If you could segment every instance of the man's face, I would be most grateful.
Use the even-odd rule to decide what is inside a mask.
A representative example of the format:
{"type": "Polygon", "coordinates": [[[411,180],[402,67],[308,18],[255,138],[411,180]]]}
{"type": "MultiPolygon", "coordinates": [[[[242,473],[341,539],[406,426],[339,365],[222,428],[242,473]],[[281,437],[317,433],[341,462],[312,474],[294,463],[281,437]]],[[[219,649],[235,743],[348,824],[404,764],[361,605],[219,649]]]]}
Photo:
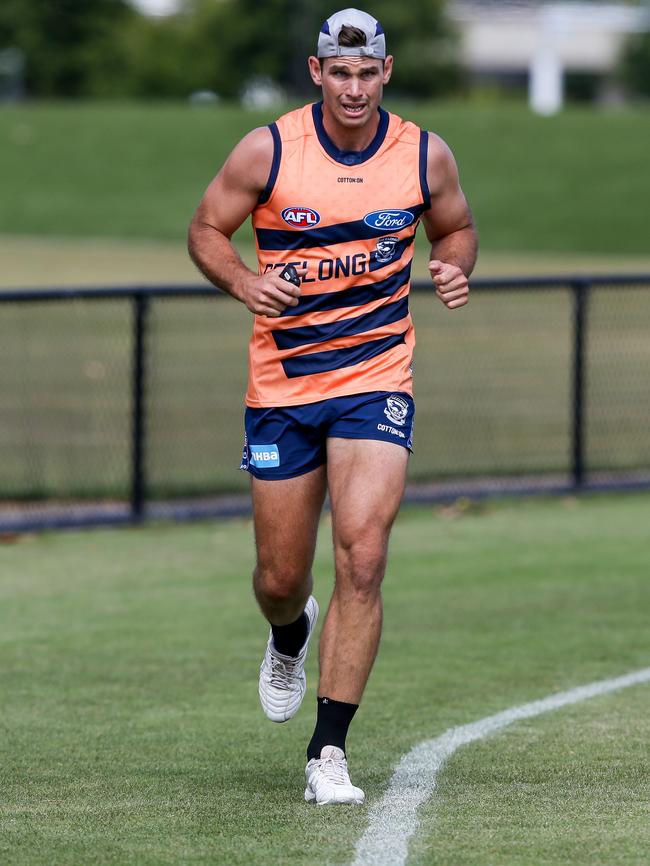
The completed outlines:
{"type": "Polygon", "coordinates": [[[360,56],[344,56],[324,59],[322,65],[316,57],[309,57],[309,68],[312,79],[316,85],[322,87],[323,102],[336,121],[349,128],[361,128],[373,118],[383,95],[383,87],[391,78],[393,59],[390,55],[384,61],[360,56]]]}

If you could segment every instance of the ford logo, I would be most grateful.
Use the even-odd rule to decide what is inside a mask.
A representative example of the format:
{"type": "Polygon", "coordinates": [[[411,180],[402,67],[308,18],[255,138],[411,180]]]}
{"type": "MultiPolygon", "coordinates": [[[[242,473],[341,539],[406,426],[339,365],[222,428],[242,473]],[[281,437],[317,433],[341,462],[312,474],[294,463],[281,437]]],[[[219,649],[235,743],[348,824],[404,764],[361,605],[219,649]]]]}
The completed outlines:
{"type": "Polygon", "coordinates": [[[408,226],[414,221],[414,216],[411,212],[398,209],[386,209],[369,213],[364,218],[364,223],[369,226],[384,231],[392,231],[399,230],[408,226]]]}
{"type": "Polygon", "coordinates": [[[318,212],[310,208],[302,206],[292,206],[284,209],[281,214],[282,218],[286,222],[292,227],[302,229],[314,227],[320,222],[321,218],[318,212]]]}

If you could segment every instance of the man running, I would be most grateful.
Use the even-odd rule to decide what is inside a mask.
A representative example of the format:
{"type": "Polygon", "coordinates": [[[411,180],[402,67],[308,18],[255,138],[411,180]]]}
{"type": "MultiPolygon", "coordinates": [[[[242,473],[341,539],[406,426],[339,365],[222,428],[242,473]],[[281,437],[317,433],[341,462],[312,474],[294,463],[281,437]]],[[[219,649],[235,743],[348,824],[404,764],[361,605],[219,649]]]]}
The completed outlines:
{"type": "Polygon", "coordinates": [[[255,129],[237,145],[203,197],[190,226],[189,249],[194,262],[213,283],[246,305],[255,318],[250,346],[243,468],[251,474],[257,560],[252,583],[258,603],[271,628],[259,680],[260,701],[268,719],[282,723],[296,714],[305,693],[304,661],[318,614],[311,572],[319,520],[326,492],[330,495],[336,578],[320,640],[320,671],[315,729],[307,750],[305,799],[320,804],[364,802],[363,791],[351,783],[346,762],[346,736],[376,657],[382,624],[381,584],[385,570],[389,534],[402,498],[413,427],[412,358],[415,340],[408,302],[415,230],[421,220],[431,245],[429,268],[437,297],[451,310],[468,301],[468,278],[476,260],[477,238],[452,154],[441,139],[380,108],[384,85],[390,81],[393,64],[381,26],[371,15],[349,8],[329,17],[318,36],[317,56],[308,58],[311,80],[322,89],[322,101],[290,112],[266,127],[255,129]],[[231,243],[231,235],[252,214],[259,264],[258,275],[246,268],[231,243]]]}

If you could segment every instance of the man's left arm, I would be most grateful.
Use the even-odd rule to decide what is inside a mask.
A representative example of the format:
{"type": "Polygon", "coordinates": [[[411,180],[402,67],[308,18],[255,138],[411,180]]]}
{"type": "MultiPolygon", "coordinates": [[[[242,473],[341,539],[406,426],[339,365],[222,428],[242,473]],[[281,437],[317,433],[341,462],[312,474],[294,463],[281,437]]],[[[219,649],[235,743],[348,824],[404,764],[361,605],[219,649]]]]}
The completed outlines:
{"type": "Polygon", "coordinates": [[[460,186],[458,172],[453,155],[444,140],[429,132],[427,168],[427,178],[431,199],[430,209],[423,214],[422,221],[431,246],[429,269],[438,296],[449,310],[465,305],[468,301],[468,279],[475,265],[478,248],[478,239],[471,212],[460,186]]]}

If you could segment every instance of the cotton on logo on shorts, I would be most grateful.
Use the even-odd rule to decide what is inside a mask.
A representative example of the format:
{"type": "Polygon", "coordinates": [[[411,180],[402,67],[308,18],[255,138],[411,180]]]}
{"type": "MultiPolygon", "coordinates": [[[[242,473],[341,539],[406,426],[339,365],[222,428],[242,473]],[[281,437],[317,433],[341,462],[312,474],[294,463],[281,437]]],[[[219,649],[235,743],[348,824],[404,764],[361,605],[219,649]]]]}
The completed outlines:
{"type": "Polygon", "coordinates": [[[394,424],[401,427],[405,424],[409,409],[409,405],[406,400],[397,395],[392,395],[386,399],[387,407],[383,410],[387,418],[394,424]]]}
{"type": "Polygon", "coordinates": [[[280,466],[280,459],[279,450],[277,444],[260,444],[262,445],[250,444],[250,465],[259,468],[271,468],[280,466]]]}
{"type": "Polygon", "coordinates": [[[387,432],[402,439],[406,438],[405,434],[400,430],[388,425],[379,423],[376,428],[381,432],[387,432]]]}

